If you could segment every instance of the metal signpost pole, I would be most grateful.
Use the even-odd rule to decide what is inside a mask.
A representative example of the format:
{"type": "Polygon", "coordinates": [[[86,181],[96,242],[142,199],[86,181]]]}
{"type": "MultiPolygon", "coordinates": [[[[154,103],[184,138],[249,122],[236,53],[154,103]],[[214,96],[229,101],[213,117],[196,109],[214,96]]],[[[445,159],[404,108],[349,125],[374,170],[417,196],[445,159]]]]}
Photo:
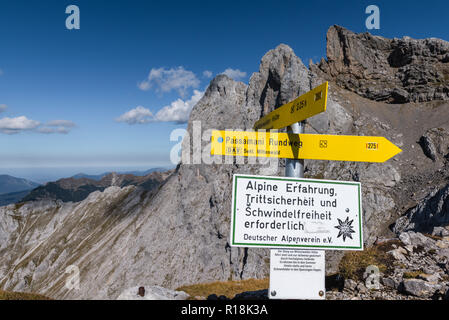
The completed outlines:
{"type": "MultiPolygon", "coordinates": [[[[286,159],[285,170],[285,176],[287,177],[291,177],[304,178],[304,159],[286,159]]],[[[299,123],[295,123],[287,128],[288,133],[299,134],[304,134],[306,121],[303,121],[299,123]]]]}

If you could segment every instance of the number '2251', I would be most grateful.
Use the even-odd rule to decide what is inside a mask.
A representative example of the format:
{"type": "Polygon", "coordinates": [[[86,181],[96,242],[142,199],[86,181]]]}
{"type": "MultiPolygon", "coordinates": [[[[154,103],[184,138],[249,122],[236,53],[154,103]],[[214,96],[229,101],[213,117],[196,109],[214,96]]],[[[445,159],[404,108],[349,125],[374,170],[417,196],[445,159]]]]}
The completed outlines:
{"type": "Polygon", "coordinates": [[[366,149],[371,150],[378,150],[379,148],[379,144],[377,143],[366,143],[366,149]]]}

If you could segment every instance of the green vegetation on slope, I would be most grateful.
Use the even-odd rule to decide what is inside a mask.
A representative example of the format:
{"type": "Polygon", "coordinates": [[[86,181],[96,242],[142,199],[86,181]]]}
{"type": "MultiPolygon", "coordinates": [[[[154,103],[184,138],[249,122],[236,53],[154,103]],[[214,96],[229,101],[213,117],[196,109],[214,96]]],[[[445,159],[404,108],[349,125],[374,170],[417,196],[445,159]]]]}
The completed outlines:
{"type": "Polygon", "coordinates": [[[53,300],[49,298],[42,295],[31,293],[11,292],[0,290],[0,300],[53,300]]]}
{"type": "Polygon", "coordinates": [[[394,268],[393,263],[394,259],[387,252],[395,248],[393,245],[399,246],[403,243],[399,241],[390,241],[380,244],[372,246],[374,247],[367,248],[363,251],[350,251],[346,252],[339,265],[339,274],[343,276],[346,279],[351,279],[359,281],[363,281],[363,274],[368,266],[373,265],[377,266],[382,273],[387,274],[391,273],[392,269],[394,268]]]}
{"type": "Polygon", "coordinates": [[[229,298],[233,298],[237,294],[244,292],[251,291],[256,291],[266,289],[269,287],[269,279],[247,279],[249,280],[234,281],[216,282],[183,286],[175,290],[182,291],[187,293],[193,298],[198,297],[202,297],[207,298],[210,294],[215,294],[219,296],[223,295],[229,298]]]}

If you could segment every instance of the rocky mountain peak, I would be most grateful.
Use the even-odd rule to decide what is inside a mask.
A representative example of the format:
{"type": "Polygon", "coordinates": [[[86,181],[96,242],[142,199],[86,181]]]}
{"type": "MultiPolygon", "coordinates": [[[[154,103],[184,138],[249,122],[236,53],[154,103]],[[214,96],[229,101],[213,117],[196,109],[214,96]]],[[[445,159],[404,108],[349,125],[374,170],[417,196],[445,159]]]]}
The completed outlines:
{"type": "Polygon", "coordinates": [[[256,121],[260,117],[268,113],[291,100],[300,94],[304,93],[310,89],[310,77],[307,69],[302,62],[300,58],[298,58],[290,47],[284,44],[280,45],[266,53],[261,60],[259,71],[253,74],[250,80],[247,97],[247,103],[258,111],[257,117],[253,120],[256,121]]]}
{"type": "Polygon", "coordinates": [[[310,90],[310,80],[309,71],[288,45],[281,44],[275,48],[269,51],[262,57],[260,64],[259,71],[254,73],[251,77],[248,85],[233,80],[225,75],[219,75],[212,80],[203,98],[193,109],[189,121],[189,131],[193,121],[201,121],[202,129],[233,129],[237,128],[246,129],[252,129],[253,125],[259,118],[291,100],[297,96],[310,90]]]}
{"type": "Polygon", "coordinates": [[[327,60],[322,59],[318,65],[311,65],[311,70],[335,82],[342,87],[369,99],[391,103],[423,102],[437,100],[449,100],[449,42],[433,38],[418,40],[408,37],[389,39],[367,33],[358,34],[339,26],[331,26],[327,34],[327,60]]]}
{"type": "Polygon", "coordinates": [[[193,109],[190,115],[188,125],[190,132],[193,121],[201,121],[202,129],[220,129],[231,128],[236,125],[242,124],[243,122],[241,118],[236,117],[235,109],[244,103],[244,97],[247,85],[241,82],[236,81],[230,78],[226,75],[221,74],[215,77],[210,83],[206,91],[204,96],[193,109]]]}

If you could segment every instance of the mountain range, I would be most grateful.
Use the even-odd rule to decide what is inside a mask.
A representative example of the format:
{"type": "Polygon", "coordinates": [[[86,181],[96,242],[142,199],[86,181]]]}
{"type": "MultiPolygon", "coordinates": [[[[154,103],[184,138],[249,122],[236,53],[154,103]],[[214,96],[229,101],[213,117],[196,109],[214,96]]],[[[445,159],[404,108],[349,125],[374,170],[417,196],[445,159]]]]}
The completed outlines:
{"type": "Polygon", "coordinates": [[[18,178],[8,175],[0,175],[0,206],[9,205],[7,204],[15,203],[19,201],[24,197],[33,189],[39,186],[40,184],[30,181],[26,179],[18,178]]]}
{"type": "MultiPolygon", "coordinates": [[[[163,172],[169,170],[166,168],[153,168],[143,171],[132,171],[116,172],[119,174],[124,174],[138,176],[145,176],[153,172],[160,171],[158,172],[163,172]]],[[[114,172],[107,172],[100,174],[96,175],[80,173],[73,176],[71,178],[79,179],[80,178],[86,178],[94,180],[100,180],[106,176],[113,173],[114,172]]]]}
{"type": "Polygon", "coordinates": [[[66,178],[58,180],[54,182],[49,182],[34,189],[21,199],[21,202],[44,200],[48,199],[55,200],[60,200],[64,202],[78,202],[87,198],[90,193],[97,191],[103,191],[107,188],[113,186],[124,187],[132,185],[148,191],[158,187],[172,171],[159,172],[152,169],[146,175],[140,176],[136,176],[132,174],[128,174],[108,173],[101,176],[93,176],[93,178],[81,177],[81,175],[77,175],[71,178],[66,178]]]}
{"type": "Polygon", "coordinates": [[[162,176],[158,174],[149,176],[153,172],[165,172],[170,170],[163,168],[154,168],[143,171],[130,171],[117,173],[113,172],[107,172],[96,175],[90,175],[82,173],[77,174],[69,178],[64,178],[53,182],[49,182],[43,185],[25,179],[13,177],[8,175],[0,175],[0,204],[2,206],[20,202],[41,199],[59,199],[66,202],[71,201],[77,202],[85,199],[92,191],[103,190],[107,187],[112,186],[112,183],[117,183],[121,186],[131,185],[138,185],[147,189],[160,182],[162,176]]]}
{"type": "Polygon", "coordinates": [[[0,175],[0,195],[28,190],[34,189],[35,188],[39,186],[39,184],[25,179],[19,178],[14,177],[9,175],[0,175]]]}

